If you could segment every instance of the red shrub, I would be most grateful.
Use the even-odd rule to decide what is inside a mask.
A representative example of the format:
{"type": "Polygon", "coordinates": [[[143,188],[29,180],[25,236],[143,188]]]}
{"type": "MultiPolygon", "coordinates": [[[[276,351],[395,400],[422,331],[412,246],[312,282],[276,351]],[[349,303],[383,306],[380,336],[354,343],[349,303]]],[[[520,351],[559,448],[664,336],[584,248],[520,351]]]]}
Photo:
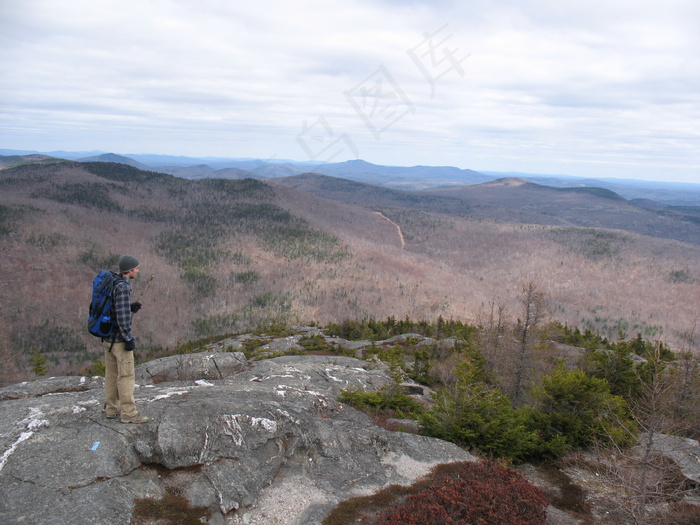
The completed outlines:
{"type": "Polygon", "coordinates": [[[545,524],[547,503],[540,489],[527,482],[524,477],[517,472],[493,462],[484,461],[477,463],[468,463],[455,475],[443,478],[424,490],[381,512],[372,525],[455,525],[467,523],[477,525],[528,525],[545,524]]]}

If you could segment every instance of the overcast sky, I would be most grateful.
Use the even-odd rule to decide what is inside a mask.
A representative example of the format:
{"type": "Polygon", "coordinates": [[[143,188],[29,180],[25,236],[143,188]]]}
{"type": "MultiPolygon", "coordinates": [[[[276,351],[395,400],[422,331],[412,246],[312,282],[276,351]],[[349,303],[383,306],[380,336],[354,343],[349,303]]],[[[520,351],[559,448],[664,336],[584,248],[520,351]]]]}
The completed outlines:
{"type": "Polygon", "coordinates": [[[218,0],[0,0],[0,149],[106,151],[122,154],[137,153],[336,162],[358,158],[384,165],[447,165],[486,171],[513,171],[700,183],[700,3],[696,0],[509,0],[501,1],[297,0],[293,2],[218,0]]]}

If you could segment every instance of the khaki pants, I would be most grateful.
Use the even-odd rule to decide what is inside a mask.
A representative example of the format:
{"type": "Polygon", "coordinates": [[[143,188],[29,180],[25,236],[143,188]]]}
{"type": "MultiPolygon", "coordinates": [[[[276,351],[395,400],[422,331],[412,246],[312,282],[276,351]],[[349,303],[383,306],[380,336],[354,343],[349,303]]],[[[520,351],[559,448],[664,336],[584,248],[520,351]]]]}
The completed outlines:
{"type": "Polygon", "coordinates": [[[106,400],[105,407],[107,415],[111,416],[121,412],[121,418],[130,418],[137,415],[134,398],[135,376],[133,351],[124,350],[125,343],[116,343],[104,342],[105,352],[105,392],[106,400]]]}

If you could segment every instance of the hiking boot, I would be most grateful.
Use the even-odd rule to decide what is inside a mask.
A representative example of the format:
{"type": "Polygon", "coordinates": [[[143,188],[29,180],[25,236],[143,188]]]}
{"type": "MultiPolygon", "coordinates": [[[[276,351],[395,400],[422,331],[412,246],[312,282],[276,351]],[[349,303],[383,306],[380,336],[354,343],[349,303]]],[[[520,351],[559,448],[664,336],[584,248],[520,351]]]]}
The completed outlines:
{"type": "Polygon", "coordinates": [[[115,419],[120,416],[120,411],[117,412],[112,414],[108,412],[107,408],[107,404],[106,401],[103,405],[102,410],[101,410],[107,419],[115,419]]]}
{"type": "Polygon", "coordinates": [[[145,423],[149,421],[149,418],[145,416],[140,415],[136,415],[128,418],[124,417],[121,418],[121,423],[127,423],[138,424],[145,423]]]}

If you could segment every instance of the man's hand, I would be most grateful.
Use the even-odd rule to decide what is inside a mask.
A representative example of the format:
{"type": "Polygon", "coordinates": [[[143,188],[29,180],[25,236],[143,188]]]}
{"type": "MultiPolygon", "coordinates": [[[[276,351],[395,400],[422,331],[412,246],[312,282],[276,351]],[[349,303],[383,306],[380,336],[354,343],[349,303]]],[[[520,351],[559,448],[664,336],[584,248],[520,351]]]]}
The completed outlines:
{"type": "Polygon", "coordinates": [[[125,350],[127,351],[131,351],[135,350],[135,341],[133,338],[132,340],[125,342],[125,350]]]}
{"type": "Polygon", "coordinates": [[[141,309],[142,305],[140,302],[135,302],[130,304],[130,309],[132,313],[136,313],[137,312],[141,309]]]}

